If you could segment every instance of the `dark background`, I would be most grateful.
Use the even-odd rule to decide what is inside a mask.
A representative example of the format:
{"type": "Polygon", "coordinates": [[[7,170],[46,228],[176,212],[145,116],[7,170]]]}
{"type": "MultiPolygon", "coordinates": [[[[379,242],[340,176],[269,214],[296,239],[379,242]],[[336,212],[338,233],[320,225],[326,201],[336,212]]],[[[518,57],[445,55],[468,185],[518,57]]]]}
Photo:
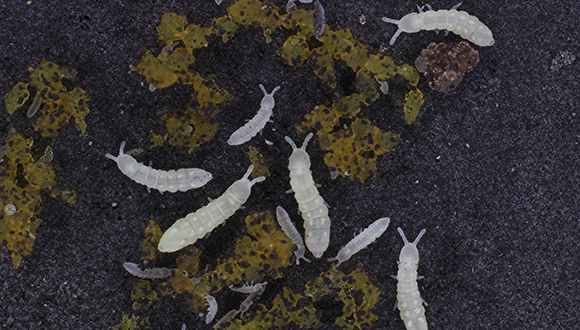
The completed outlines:
{"type": "MultiPolygon", "coordinates": [[[[580,296],[578,156],[580,60],[552,71],[552,62],[563,50],[579,56],[579,3],[575,1],[465,1],[460,8],[476,16],[494,32],[495,46],[478,48],[482,61],[452,93],[431,92],[423,78],[418,86],[426,95],[416,124],[404,125],[397,92],[380,98],[360,113],[383,129],[402,133],[396,152],[379,157],[377,177],[362,184],[342,177],[332,181],[315,138],[309,147],[313,174],[330,208],[332,241],[322,260],[283,269],[284,279],[273,281],[258,302],[268,304],[284,285],[301,292],[305,283],[330,267],[325,258],[332,256],[358,232],[379,217],[389,216],[392,224],[379,241],[340,266],[348,274],[359,262],[382,293],[374,312],[380,317],[373,329],[405,329],[393,306],[396,300],[396,281],[389,276],[396,273],[398,254],[403,244],[395,229],[400,226],[411,239],[424,227],[428,231],[419,244],[422,297],[430,304],[425,311],[431,329],[567,329],[578,328],[580,296]]],[[[164,11],[186,14],[189,22],[208,26],[212,18],[225,15],[229,0],[217,6],[213,0],[180,0],[172,1],[35,1],[2,1],[0,7],[0,95],[4,95],[19,81],[29,81],[28,67],[37,67],[43,59],[78,70],[77,84],[91,96],[87,133],[83,136],[72,124],[64,127],[56,139],[41,139],[23,110],[8,116],[3,103],[0,110],[0,143],[4,143],[9,127],[15,127],[27,137],[32,137],[38,152],[51,145],[58,185],[75,191],[79,200],[73,207],[45,193],[34,249],[15,270],[5,243],[0,248],[0,325],[5,329],[107,329],[120,322],[122,312],[132,314],[130,293],[133,279],[122,267],[124,261],[140,262],[139,246],[148,219],[154,219],[164,231],[175,220],[207,203],[206,196],[215,198],[248,169],[247,145],[259,146],[273,175],[255,187],[246,207],[196,245],[205,250],[201,268],[212,267],[232,252],[235,240],[242,235],[244,216],[284,205],[303,232],[293,196],[283,192],[289,188],[287,164],[290,148],[283,138],[287,135],[302,143],[293,127],[317,104],[331,105],[332,91],[306,67],[288,67],[276,52],[290,33],[278,28],[270,44],[265,43],[261,29],[242,29],[226,45],[217,40],[196,52],[195,68],[204,76],[214,72],[216,82],[233,96],[217,119],[221,127],[215,139],[190,155],[185,149],[170,146],[148,150],[148,132],[163,133],[163,123],[155,113],[164,108],[181,109],[190,96],[190,88],[176,87],[150,92],[143,76],[128,71],[148,49],[157,54],[163,46],[157,39],[156,28],[164,11]],[[152,192],[126,178],[104,154],[117,153],[120,142],[126,140],[128,149],[142,148],[146,151],[136,158],[164,170],[198,166],[212,172],[215,178],[201,189],[176,194],[152,192]],[[280,84],[273,120],[259,136],[239,148],[225,143],[232,132],[255,114],[262,96],[260,82],[269,90],[280,84]],[[275,143],[266,146],[264,138],[275,143]]],[[[381,16],[397,18],[416,10],[417,1],[324,1],[328,25],[333,29],[350,28],[356,38],[375,51],[387,44],[397,27],[381,22],[381,16]],[[359,15],[366,15],[366,25],[359,24],[359,15]]],[[[154,329],[207,328],[200,317],[186,310],[183,300],[165,296],[150,311],[149,319],[154,329]]],[[[411,63],[431,41],[460,42],[460,36],[427,31],[403,35],[384,52],[399,64],[411,63]]],[[[217,294],[220,309],[216,319],[240,303],[217,294]]],[[[322,312],[329,316],[321,328],[334,329],[333,318],[340,312],[335,305],[322,312]]],[[[455,2],[430,1],[434,9],[449,9],[455,2]]],[[[161,259],[155,266],[174,267],[173,258],[161,259]]],[[[284,9],[285,1],[277,0],[273,3],[284,9]]]]}

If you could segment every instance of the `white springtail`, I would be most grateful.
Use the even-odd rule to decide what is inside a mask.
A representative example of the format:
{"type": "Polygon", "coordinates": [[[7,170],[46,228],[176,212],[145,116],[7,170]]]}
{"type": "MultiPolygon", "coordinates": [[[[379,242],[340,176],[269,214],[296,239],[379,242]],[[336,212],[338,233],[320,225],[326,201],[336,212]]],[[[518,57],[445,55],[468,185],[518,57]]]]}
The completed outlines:
{"type": "Polygon", "coordinates": [[[264,128],[272,115],[275,104],[274,95],[280,88],[280,85],[274,88],[271,93],[267,93],[265,87],[261,84],[259,85],[263,92],[264,96],[261,102],[261,107],[255,116],[247,123],[232,134],[228,141],[228,145],[239,145],[248,141],[264,128]]]}
{"type": "Polygon", "coordinates": [[[248,179],[254,167],[251,164],[244,176],[239,180],[235,182],[219,197],[195,212],[190,213],[185,217],[177,220],[163,235],[160,240],[158,247],[159,251],[164,252],[174,252],[181,249],[186,246],[194,243],[199,239],[203,237],[214,229],[235,213],[247,200],[251,192],[251,188],[254,184],[265,180],[265,177],[259,177],[251,181],[248,179]]]}
{"type": "Polygon", "coordinates": [[[407,330],[427,330],[427,322],[425,316],[425,310],[422,304],[423,302],[418,289],[417,280],[417,270],[419,259],[417,244],[426,231],[424,228],[412,243],[408,242],[401,227],[397,229],[405,244],[400,252],[398,272],[396,278],[398,280],[397,289],[397,304],[401,317],[405,324],[407,330]]]}
{"type": "Polygon", "coordinates": [[[296,264],[298,265],[300,259],[304,259],[307,262],[311,262],[310,260],[304,257],[305,252],[305,248],[304,243],[300,234],[292,222],[288,213],[279,205],[276,210],[277,220],[279,224],[284,232],[292,241],[297,247],[296,251],[294,251],[296,258],[296,264]]]}
{"type": "Polygon", "coordinates": [[[329,257],[328,261],[333,261],[338,260],[337,267],[359,251],[363,249],[373,242],[384,233],[388,226],[390,221],[389,217],[385,217],[377,220],[355,237],[339,251],[336,257],[330,258],[329,257]]]}
{"type": "Polygon", "coordinates": [[[116,157],[107,153],[106,157],[115,161],[122,173],[139,184],[143,184],[149,188],[156,189],[161,192],[168,191],[173,193],[178,190],[183,192],[195,188],[201,187],[212,179],[211,173],[198,168],[191,168],[167,171],[154,169],[137,162],[134,158],[123,152],[125,145],[125,140],[120,145],[119,155],[116,157]]]}

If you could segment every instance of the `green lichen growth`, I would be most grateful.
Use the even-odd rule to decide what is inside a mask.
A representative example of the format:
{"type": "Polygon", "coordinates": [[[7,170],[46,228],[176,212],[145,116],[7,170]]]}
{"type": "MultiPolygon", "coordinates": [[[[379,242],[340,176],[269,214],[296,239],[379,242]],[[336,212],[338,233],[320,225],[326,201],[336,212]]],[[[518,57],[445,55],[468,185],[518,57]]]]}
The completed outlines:
{"type": "Polygon", "coordinates": [[[168,134],[167,141],[170,145],[189,148],[189,154],[196,150],[200,145],[209,141],[214,137],[218,130],[218,125],[214,123],[209,119],[205,118],[191,108],[187,108],[187,110],[181,114],[166,112],[161,115],[161,119],[165,122],[165,126],[168,134]]]}
{"type": "Polygon", "coordinates": [[[371,327],[378,320],[378,316],[372,313],[371,311],[377,303],[380,292],[372,283],[362,268],[361,264],[355,270],[348,275],[346,275],[334,266],[327,272],[322,274],[316,279],[307,283],[306,288],[305,295],[316,301],[329,294],[336,295],[335,299],[343,303],[342,315],[335,320],[335,324],[339,326],[343,329],[361,329],[371,327]]]}
{"type": "Polygon", "coordinates": [[[206,307],[205,295],[215,293],[231,285],[239,285],[243,282],[262,282],[266,276],[273,278],[281,277],[279,269],[290,266],[294,247],[291,241],[277,225],[271,212],[267,211],[254,214],[245,218],[247,235],[237,240],[235,247],[234,254],[226,260],[218,264],[214,270],[208,270],[197,276],[201,281],[195,286],[188,277],[196,275],[184,270],[182,265],[178,263],[178,269],[172,277],[165,283],[159,286],[158,292],[162,295],[166,295],[186,293],[189,307],[196,312],[202,312],[206,307]]]}
{"type": "Polygon", "coordinates": [[[83,89],[76,87],[69,91],[63,83],[63,79],[72,80],[76,77],[76,72],[47,61],[43,61],[37,69],[31,69],[31,79],[30,83],[19,82],[13,87],[12,91],[6,94],[4,100],[9,114],[13,114],[17,110],[25,106],[31,95],[30,89],[36,90],[36,96],[30,107],[38,107],[38,112],[32,117],[34,122],[33,126],[35,130],[39,131],[43,137],[54,137],[62,126],[68,123],[73,116],[77,127],[84,134],[86,130],[86,124],[84,120],[85,116],[89,113],[88,103],[89,99],[83,89]]]}
{"type": "Polygon", "coordinates": [[[32,144],[32,139],[26,139],[11,128],[5,147],[6,165],[0,168],[0,205],[2,209],[8,204],[14,204],[16,208],[16,214],[9,215],[2,211],[0,219],[0,241],[6,241],[8,249],[12,252],[12,260],[15,267],[19,266],[23,256],[27,255],[31,252],[36,235],[36,231],[42,221],[36,216],[40,212],[41,196],[41,190],[53,188],[56,184],[54,172],[49,163],[52,158],[52,151],[48,146],[45,155],[35,162],[30,152],[32,144]]]}
{"type": "Polygon", "coordinates": [[[281,329],[292,322],[300,327],[312,328],[317,326],[321,323],[316,316],[316,311],[311,301],[300,294],[293,292],[289,287],[284,287],[282,293],[277,295],[273,301],[270,308],[263,304],[258,304],[254,311],[246,314],[243,319],[234,319],[230,321],[227,327],[221,328],[231,330],[238,329],[281,329]]]}
{"type": "Polygon", "coordinates": [[[264,158],[262,154],[260,153],[259,148],[253,147],[249,147],[249,157],[251,162],[254,166],[254,169],[251,175],[252,178],[256,178],[262,176],[266,177],[270,175],[270,173],[268,169],[269,168],[264,165],[264,158]]]}

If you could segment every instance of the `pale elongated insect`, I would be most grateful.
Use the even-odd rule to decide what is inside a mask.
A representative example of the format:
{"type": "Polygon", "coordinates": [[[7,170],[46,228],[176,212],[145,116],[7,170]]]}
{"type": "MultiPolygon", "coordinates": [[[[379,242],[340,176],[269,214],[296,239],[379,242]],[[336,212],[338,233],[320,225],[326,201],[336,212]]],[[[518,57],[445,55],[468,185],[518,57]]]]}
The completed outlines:
{"type": "Polygon", "coordinates": [[[265,177],[259,177],[251,181],[248,178],[255,166],[251,165],[243,177],[235,182],[219,197],[195,212],[190,213],[185,217],[177,220],[163,235],[160,240],[158,247],[159,251],[164,252],[174,252],[186,246],[194,243],[199,239],[203,237],[214,229],[235,213],[246,201],[250,195],[252,186],[256,183],[265,180],[265,177]]]}
{"type": "Polygon", "coordinates": [[[307,262],[311,262],[310,260],[304,257],[305,251],[305,247],[302,238],[296,228],[292,222],[288,213],[279,205],[276,210],[277,220],[279,224],[284,232],[293,242],[297,246],[297,250],[294,253],[296,257],[296,264],[298,265],[300,259],[304,259],[307,262]]]}
{"type": "Polygon", "coordinates": [[[255,116],[247,123],[232,134],[228,141],[228,145],[239,145],[248,141],[264,128],[272,115],[275,104],[274,95],[280,88],[280,86],[275,87],[269,95],[264,86],[261,84],[259,85],[263,92],[264,96],[261,102],[261,107],[255,116]]]}
{"type": "Polygon", "coordinates": [[[195,188],[201,187],[212,179],[211,173],[198,168],[191,168],[167,171],[154,169],[137,162],[134,158],[123,152],[125,145],[125,140],[120,145],[119,155],[116,157],[107,153],[106,157],[115,161],[122,173],[139,184],[143,184],[149,188],[156,189],[161,192],[168,191],[173,193],[178,190],[183,192],[195,188]]]}
{"type": "Polygon", "coordinates": [[[400,252],[398,272],[396,278],[398,280],[397,289],[397,305],[399,309],[401,317],[405,324],[407,330],[427,330],[427,324],[425,316],[425,310],[422,304],[423,302],[418,289],[417,280],[417,270],[419,259],[417,244],[426,231],[425,228],[420,232],[414,241],[410,243],[405,236],[402,228],[397,228],[405,244],[400,252]]]}
{"type": "Polygon", "coordinates": [[[237,292],[251,294],[249,293],[254,293],[265,289],[267,282],[262,282],[264,283],[259,283],[251,285],[247,284],[247,283],[238,288],[237,288],[232,285],[229,286],[230,289],[237,292]]]}
{"type": "Polygon", "coordinates": [[[393,45],[398,36],[403,32],[408,33],[414,33],[423,30],[446,30],[455,33],[479,46],[490,46],[494,44],[494,40],[491,30],[476,17],[471,15],[464,11],[456,11],[460,3],[448,10],[432,11],[429,5],[430,10],[423,12],[419,6],[419,13],[409,13],[399,20],[383,17],[382,21],[398,25],[398,30],[394,35],[390,41],[390,45],[393,45]]]}
{"type": "Polygon", "coordinates": [[[140,278],[155,279],[165,278],[170,276],[172,269],[166,268],[156,268],[141,270],[137,264],[129,262],[125,262],[123,265],[126,270],[131,274],[135,276],[140,278]]]}
{"type": "Polygon", "coordinates": [[[217,313],[218,309],[218,305],[216,300],[214,297],[210,295],[206,295],[205,297],[209,306],[208,308],[208,312],[206,316],[205,323],[208,324],[214,319],[217,313]]]}
{"type": "Polygon", "coordinates": [[[328,261],[333,261],[338,260],[337,267],[359,251],[363,249],[373,242],[384,233],[388,226],[390,221],[389,217],[385,217],[377,220],[355,237],[339,251],[336,257],[330,258],[329,257],[328,261]]]}
{"type": "Polygon", "coordinates": [[[297,148],[294,142],[287,135],[284,139],[292,146],[293,151],[289,159],[290,183],[304,220],[305,236],[306,245],[311,252],[316,258],[320,258],[329,246],[330,226],[331,224],[328,215],[328,209],[318,191],[313,180],[309,165],[311,165],[309,156],[305,149],[313,135],[311,132],[305,139],[301,148],[297,148]]]}

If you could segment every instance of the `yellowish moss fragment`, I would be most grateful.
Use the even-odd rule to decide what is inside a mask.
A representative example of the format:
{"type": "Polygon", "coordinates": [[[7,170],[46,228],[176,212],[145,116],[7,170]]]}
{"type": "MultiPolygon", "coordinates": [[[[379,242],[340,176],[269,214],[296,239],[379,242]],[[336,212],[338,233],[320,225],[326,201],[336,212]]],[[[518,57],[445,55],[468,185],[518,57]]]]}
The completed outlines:
{"type": "Polygon", "coordinates": [[[156,255],[158,243],[163,233],[158,225],[153,220],[149,220],[147,225],[145,229],[145,238],[139,245],[139,249],[144,253],[143,260],[154,260],[156,255]]]}
{"type": "Polygon", "coordinates": [[[182,114],[165,113],[161,115],[161,119],[165,122],[165,126],[167,130],[168,136],[167,141],[170,145],[189,148],[189,154],[196,150],[200,145],[209,141],[214,137],[218,129],[218,125],[210,123],[210,120],[203,117],[191,108],[189,108],[182,114]]]}
{"type": "Polygon", "coordinates": [[[162,15],[161,21],[157,29],[158,35],[158,39],[164,41],[168,44],[181,39],[181,37],[185,30],[185,26],[187,25],[187,19],[185,15],[179,15],[171,12],[167,12],[162,15]]]}
{"type": "Polygon", "coordinates": [[[156,291],[152,288],[149,280],[143,280],[139,279],[134,281],[132,289],[131,297],[134,301],[132,305],[132,310],[141,310],[146,309],[150,307],[154,301],[158,299],[158,295],[156,291]]]}
{"type": "Polygon", "coordinates": [[[260,153],[259,148],[249,146],[249,156],[251,163],[254,165],[254,169],[251,175],[253,179],[262,176],[266,177],[270,175],[268,168],[264,165],[264,158],[262,154],[260,153]]]}
{"type": "Polygon", "coordinates": [[[255,28],[261,27],[267,43],[270,43],[272,39],[271,35],[275,29],[279,27],[281,24],[280,16],[278,14],[280,8],[269,2],[261,2],[257,0],[239,0],[231,4],[227,10],[231,20],[240,25],[247,26],[251,26],[255,28]]]}
{"type": "Polygon", "coordinates": [[[160,89],[166,88],[176,83],[183,84],[191,84],[194,76],[200,76],[197,72],[188,70],[188,66],[194,62],[194,58],[183,46],[175,49],[167,55],[162,54],[156,57],[148,50],[135,67],[131,67],[132,70],[146,77],[147,81],[151,84],[160,89]]]}
{"type": "Polygon", "coordinates": [[[407,124],[412,124],[416,119],[418,115],[419,110],[424,101],[423,98],[423,94],[420,90],[416,89],[409,92],[405,97],[404,113],[407,124]]]}
{"type": "Polygon", "coordinates": [[[195,276],[183,270],[178,263],[179,268],[175,273],[166,283],[160,286],[160,294],[165,295],[188,292],[189,306],[192,310],[199,312],[205,309],[205,295],[215,293],[231,285],[239,286],[243,282],[251,282],[258,283],[263,281],[265,276],[276,278],[280,277],[279,269],[290,266],[294,248],[293,244],[278,226],[270,211],[256,213],[245,218],[247,235],[237,240],[233,256],[218,264],[214,270],[207,271],[200,275],[200,283],[193,285],[187,276],[195,276]]]}
{"type": "Polygon", "coordinates": [[[42,220],[36,216],[40,211],[41,191],[45,189],[52,190],[55,186],[55,175],[50,163],[52,159],[52,151],[50,147],[45,150],[45,154],[36,162],[30,153],[30,149],[33,140],[24,138],[12,128],[8,135],[4,154],[7,160],[4,166],[0,168],[0,206],[2,210],[6,204],[14,204],[16,208],[16,213],[9,215],[4,212],[0,212],[0,241],[6,241],[8,249],[12,252],[13,265],[17,267],[21,262],[21,257],[27,255],[31,252],[36,235],[36,231],[42,220]]]}
{"type": "Polygon", "coordinates": [[[288,37],[281,48],[277,51],[288,64],[294,66],[298,66],[302,65],[307,58],[310,52],[309,47],[307,43],[307,37],[293,35],[288,37]]]}
{"type": "Polygon", "coordinates": [[[361,264],[355,270],[348,275],[346,275],[334,266],[327,272],[322,274],[315,280],[307,283],[305,294],[310,297],[315,301],[329,294],[335,294],[339,289],[336,299],[344,304],[343,309],[343,314],[335,320],[335,324],[339,326],[343,329],[364,329],[372,326],[378,319],[377,315],[373,314],[371,311],[377,303],[380,292],[374,285],[363,270],[361,264]]]}
{"type": "Polygon", "coordinates": [[[128,314],[123,312],[122,315],[122,320],[118,325],[113,326],[112,330],[130,330],[145,329],[149,329],[149,322],[147,318],[134,316],[129,317],[128,314]]]}
{"type": "MultiPolygon", "coordinates": [[[[17,109],[22,108],[30,97],[29,87],[33,87],[36,91],[35,103],[30,107],[38,107],[38,113],[34,114],[33,119],[34,123],[33,127],[42,134],[43,137],[54,137],[62,126],[68,123],[70,119],[74,117],[77,128],[84,134],[86,130],[86,124],[84,120],[85,116],[89,113],[88,103],[89,99],[84,90],[78,87],[69,91],[62,83],[62,79],[73,80],[76,76],[76,71],[61,67],[51,62],[43,61],[37,69],[31,69],[31,83],[19,83],[14,86],[11,92],[7,93],[4,98],[7,109],[10,114],[13,114],[17,109]]],[[[32,110],[29,116],[35,112],[32,110]]]]}
{"type": "Polygon", "coordinates": [[[283,292],[275,297],[272,303],[272,307],[268,308],[263,304],[259,304],[256,308],[256,310],[245,315],[243,319],[234,319],[230,321],[227,327],[220,327],[224,329],[232,330],[237,329],[282,329],[292,322],[298,326],[304,328],[312,328],[321,324],[316,316],[315,309],[311,302],[299,293],[295,293],[289,287],[284,287],[283,292]]]}
{"type": "Polygon", "coordinates": [[[181,250],[182,251],[180,255],[177,259],[176,262],[178,269],[186,271],[190,275],[188,276],[193,276],[198,273],[199,269],[199,258],[201,255],[201,251],[196,247],[191,245],[181,250]]]}
{"type": "Polygon", "coordinates": [[[376,171],[376,157],[385,153],[393,151],[399,140],[399,135],[391,132],[385,132],[373,125],[368,120],[360,118],[356,118],[348,128],[343,128],[332,134],[331,143],[329,147],[329,152],[325,155],[324,160],[327,166],[332,170],[337,170],[340,175],[344,177],[351,177],[362,182],[374,176],[376,171]]]}
{"type": "Polygon", "coordinates": [[[165,138],[164,135],[158,134],[156,134],[152,131],[151,130],[149,134],[150,142],[151,142],[150,149],[158,148],[159,147],[163,147],[165,142],[165,138]]]}

